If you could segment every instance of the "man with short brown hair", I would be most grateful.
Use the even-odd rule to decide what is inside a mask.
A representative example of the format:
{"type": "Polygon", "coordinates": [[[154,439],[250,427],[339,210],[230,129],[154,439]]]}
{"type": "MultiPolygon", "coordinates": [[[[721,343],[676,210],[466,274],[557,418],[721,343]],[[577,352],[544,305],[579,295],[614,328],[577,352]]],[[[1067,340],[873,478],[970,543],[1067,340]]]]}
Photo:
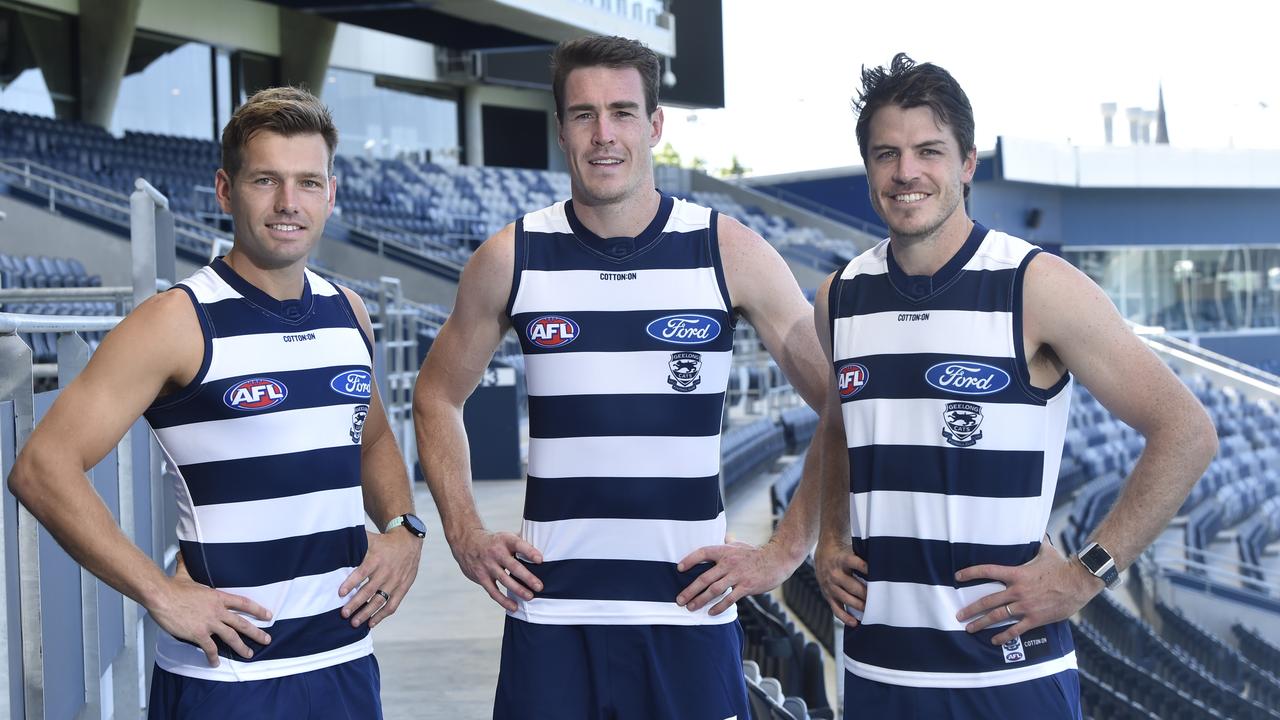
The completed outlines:
{"type": "Polygon", "coordinates": [[[416,577],[423,532],[413,510],[409,482],[373,381],[371,324],[360,297],[305,269],[334,204],[337,182],[331,171],[337,136],[328,112],[313,95],[290,87],[260,91],[234,114],[223,135],[224,167],[216,172],[217,201],[235,219],[233,249],[170,290],[145,301],[108,334],[81,375],[65,389],[28,440],[9,479],[10,488],[78,563],[144,607],[161,627],[149,705],[151,718],[381,718],[378,669],[368,630],[394,611],[416,577]],[[143,413],[177,468],[179,572],[170,578],[123,535],[85,476],[143,413]],[[365,532],[366,511],[386,534],[365,532]]]}

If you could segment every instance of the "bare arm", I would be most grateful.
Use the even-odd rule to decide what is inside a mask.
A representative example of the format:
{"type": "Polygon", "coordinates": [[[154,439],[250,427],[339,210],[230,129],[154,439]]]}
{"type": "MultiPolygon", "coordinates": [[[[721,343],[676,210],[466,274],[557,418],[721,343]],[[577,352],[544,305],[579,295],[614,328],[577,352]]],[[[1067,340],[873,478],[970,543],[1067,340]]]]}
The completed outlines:
{"type": "Polygon", "coordinates": [[[124,535],[84,474],[98,463],[161,392],[190,383],[202,361],[203,341],[192,303],[182,291],[173,291],[148,299],[107,335],[82,373],[64,390],[24,446],[9,477],[9,488],[76,561],[103,581],[146,608],[167,632],[201,646],[212,665],[218,665],[215,635],[246,658],[252,655],[239,634],[267,643],[269,636],[232,611],[237,609],[267,620],[270,613],[252,601],[198,585],[185,578],[172,579],[124,535]]]}
{"type": "MultiPolygon", "coordinates": [[[[388,535],[369,533],[369,550],[364,559],[338,590],[343,597],[356,588],[361,588],[343,608],[344,617],[350,617],[354,627],[368,620],[370,629],[394,613],[415,580],[421,555],[422,540],[406,530],[398,528],[388,535]],[[387,593],[388,598],[374,600],[377,590],[387,593]]],[[[361,439],[361,485],[366,512],[380,530],[392,519],[414,510],[412,491],[403,460],[387,419],[377,386],[374,381],[361,439]]],[[[370,318],[361,298],[353,291],[340,286],[355,312],[362,331],[372,345],[374,339],[370,318]]]]}
{"type": "MultiPolygon", "coordinates": [[[[1026,342],[1035,373],[1037,364],[1069,369],[1113,415],[1141,432],[1147,443],[1114,508],[1095,533],[1095,539],[1111,553],[1120,569],[1128,567],[1167,525],[1217,450],[1216,433],[1204,409],[1161,360],[1134,335],[1101,289],[1067,262],[1042,252],[1028,267],[1024,296],[1026,342]]],[[[1071,616],[1103,588],[1103,584],[1074,559],[1066,558],[1045,543],[1035,561],[1016,568],[981,566],[963,569],[956,579],[990,578],[1005,583],[1007,589],[985,597],[961,611],[960,620],[988,613],[968,625],[971,633],[1012,616],[1021,620],[992,639],[997,645],[1032,628],[1071,616]],[[993,611],[1005,605],[1008,611],[993,611]]]]}
{"type": "Polygon", "coordinates": [[[514,226],[508,226],[485,242],[471,257],[461,277],[454,310],[440,331],[422,367],[414,392],[414,419],[420,458],[426,479],[439,512],[448,543],[463,572],[508,611],[517,609],[515,603],[498,590],[502,586],[530,600],[542,584],[514,557],[517,553],[537,563],[542,559],[539,551],[513,533],[489,533],[482,524],[472,492],[468,442],[462,416],[464,403],[482,379],[485,370],[508,325],[505,309],[514,269],[514,226]]]}
{"type": "MultiPolygon", "coordinates": [[[[789,381],[810,406],[821,412],[825,399],[826,370],[812,322],[812,306],[805,300],[789,268],[770,244],[734,219],[720,215],[718,229],[720,250],[731,301],[753,326],[789,381]]],[[[782,520],[760,555],[746,543],[702,549],[682,560],[679,567],[683,570],[699,562],[714,561],[719,566],[699,576],[676,600],[695,610],[733,586],[734,591],[714,606],[710,613],[717,614],[744,595],[763,592],[779,585],[805,557],[817,537],[820,493],[821,448],[811,445],[797,490],[782,520]]],[[[826,421],[820,420],[819,433],[826,421]]]]}

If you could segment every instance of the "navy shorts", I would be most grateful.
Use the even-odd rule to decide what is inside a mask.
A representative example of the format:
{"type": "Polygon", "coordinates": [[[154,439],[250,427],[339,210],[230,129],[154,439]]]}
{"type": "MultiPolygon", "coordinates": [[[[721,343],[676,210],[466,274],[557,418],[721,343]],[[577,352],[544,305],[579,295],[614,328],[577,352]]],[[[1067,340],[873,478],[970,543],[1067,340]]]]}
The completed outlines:
{"type": "Polygon", "coordinates": [[[1047,720],[1081,720],[1079,675],[1076,670],[1067,670],[1049,676],[1013,684],[976,688],[923,688],[880,683],[845,672],[844,720],[875,718],[949,720],[1024,720],[1029,717],[1047,720]]]}
{"type": "Polygon", "coordinates": [[[716,625],[688,626],[654,625],[555,625],[535,624],[507,617],[505,627],[493,718],[497,720],[722,720],[749,720],[750,714],[742,666],[743,634],[737,621],[716,625]]]}
{"type": "Polygon", "coordinates": [[[224,720],[231,717],[240,720],[275,720],[279,718],[294,720],[381,720],[380,671],[373,654],[323,669],[275,678],[237,682],[204,680],[179,675],[154,667],[148,710],[148,720],[224,720]]]}

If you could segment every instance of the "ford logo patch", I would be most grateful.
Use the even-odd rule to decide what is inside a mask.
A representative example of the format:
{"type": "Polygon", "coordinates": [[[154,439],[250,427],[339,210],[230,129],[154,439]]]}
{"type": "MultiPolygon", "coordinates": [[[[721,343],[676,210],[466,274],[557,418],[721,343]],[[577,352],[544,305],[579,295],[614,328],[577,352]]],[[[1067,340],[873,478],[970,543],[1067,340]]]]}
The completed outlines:
{"type": "Polygon", "coordinates": [[[708,316],[697,314],[683,314],[662,317],[650,322],[646,328],[646,332],[655,339],[666,342],[685,345],[703,344],[712,341],[720,335],[721,326],[718,321],[708,316]]]}
{"type": "Polygon", "coordinates": [[[277,405],[283,402],[287,396],[287,389],[283,383],[269,378],[255,378],[242,381],[229,388],[224,395],[224,402],[227,406],[237,410],[248,411],[254,411],[263,410],[277,405]]]}
{"type": "Polygon", "coordinates": [[[364,370],[357,369],[342,372],[333,378],[330,383],[333,390],[340,394],[362,399],[369,399],[371,395],[372,382],[370,373],[364,370]]]}
{"type": "Polygon", "coordinates": [[[1001,369],[984,363],[954,360],[933,365],[925,373],[925,378],[929,385],[945,392],[967,395],[985,395],[995,393],[1007,387],[1011,381],[1009,374],[1001,369]]]}

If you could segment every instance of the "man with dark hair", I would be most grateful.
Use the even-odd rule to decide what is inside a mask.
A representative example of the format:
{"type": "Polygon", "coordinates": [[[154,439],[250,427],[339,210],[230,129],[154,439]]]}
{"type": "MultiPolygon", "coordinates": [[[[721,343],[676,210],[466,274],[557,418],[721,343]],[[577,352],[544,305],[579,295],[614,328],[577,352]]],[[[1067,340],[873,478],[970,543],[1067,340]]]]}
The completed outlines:
{"type": "Polygon", "coordinates": [[[218,202],[234,219],[233,249],[170,290],[143,302],[106,337],[83,372],[66,388],[28,440],[9,479],[10,488],[69,553],[88,570],[144,607],[161,628],[148,707],[151,718],[381,718],[378,671],[368,630],[394,611],[416,577],[423,533],[413,509],[409,482],[372,378],[372,332],[368,314],[356,293],[328,282],[304,267],[334,205],[337,181],[331,172],[337,133],[324,105],[303,90],[277,88],[260,91],[235,113],[223,133],[224,166],[215,177],[218,202]],[[85,476],[144,413],[177,470],[179,568],[168,577],[121,532],[85,476]],[[366,511],[386,533],[364,531],[366,511]]]}
{"type": "Polygon", "coordinates": [[[814,322],[836,379],[827,401],[823,448],[850,464],[827,473],[817,563],[819,580],[835,614],[844,622],[845,717],[1014,718],[1080,718],[1079,686],[1068,618],[1119,575],[1168,523],[1216,450],[1216,434],[1204,410],[1164,364],[1133,335],[1101,289],[1069,264],[1021,240],[979,225],[968,217],[962,199],[976,167],[972,111],[964,92],[946,70],[898,54],[889,68],[864,69],[857,130],[873,205],[889,229],[889,237],[827,279],[817,296],[814,322]],[[1044,536],[1056,483],[1074,375],[1112,412],[1146,436],[1147,446],[1114,509],[1079,555],[1063,556],[1044,536]]]}
{"type": "Polygon", "coordinates": [[[655,190],[651,150],[661,138],[664,112],[656,104],[658,56],[637,42],[622,38],[586,38],[561,44],[554,54],[558,130],[572,182],[572,199],[526,215],[484,242],[463,271],[455,306],[425,361],[413,401],[420,455],[451,549],[465,575],[508,611],[494,717],[555,720],[750,717],[741,663],[742,642],[734,602],[778,585],[801,562],[816,534],[818,453],[812,453],[800,489],[771,541],[762,547],[726,542],[726,524],[719,484],[721,422],[737,317],[747,318],[794,385],[812,405],[822,400],[824,368],[808,305],[783,260],[764,240],[733,219],[655,190]],[[524,350],[529,400],[529,451],[524,522],[521,534],[486,531],[474,505],[462,409],[507,328],[514,328],[524,350]]]}

